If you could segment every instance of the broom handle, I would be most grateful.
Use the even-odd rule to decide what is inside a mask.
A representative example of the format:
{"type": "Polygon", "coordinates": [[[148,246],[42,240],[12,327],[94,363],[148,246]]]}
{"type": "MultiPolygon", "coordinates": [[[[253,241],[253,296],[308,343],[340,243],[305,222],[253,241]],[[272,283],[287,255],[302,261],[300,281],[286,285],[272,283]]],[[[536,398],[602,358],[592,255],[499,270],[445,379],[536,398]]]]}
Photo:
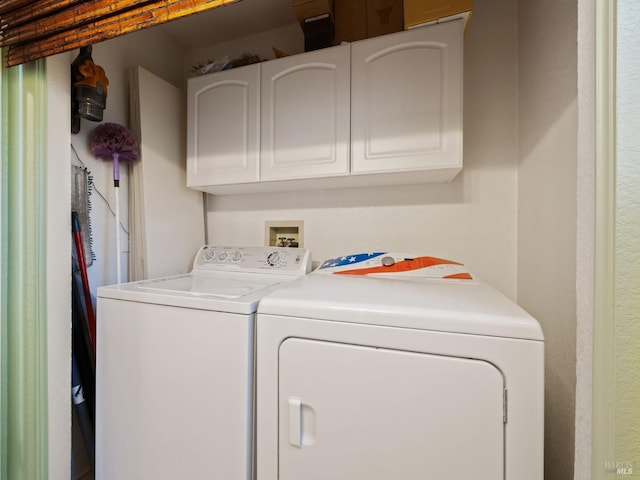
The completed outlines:
{"type": "Polygon", "coordinates": [[[94,356],[96,351],[96,336],[95,317],[90,290],[86,264],[82,241],[81,232],[76,212],[72,212],[72,229],[78,262],[80,272],[81,276],[87,314],[87,319],[94,356]]]}
{"type": "Polygon", "coordinates": [[[120,233],[119,194],[119,187],[115,187],[115,207],[116,235],[116,266],[117,284],[119,285],[121,282],[121,254],[120,237],[120,233]]]}
{"type": "Polygon", "coordinates": [[[120,178],[119,169],[119,152],[113,152],[113,173],[115,193],[116,239],[116,268],[117,284],[121,284],[121,257],[120,234],[120,219],[119,196],[119,182],[120,178]]]}

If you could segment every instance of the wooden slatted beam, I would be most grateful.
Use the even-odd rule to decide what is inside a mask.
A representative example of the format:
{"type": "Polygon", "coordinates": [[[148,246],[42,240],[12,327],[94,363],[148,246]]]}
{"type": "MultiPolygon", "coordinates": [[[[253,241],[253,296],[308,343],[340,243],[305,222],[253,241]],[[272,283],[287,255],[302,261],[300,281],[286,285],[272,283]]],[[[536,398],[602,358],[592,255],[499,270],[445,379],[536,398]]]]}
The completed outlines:
{"type": "Polygon", "coordinates": [[[0,16],[7,12],[9,12],[16,9],[26,5],[33,4],[33,0],[2,0],[0,3],[0,16]]]}
{"type": "Polygon", "coordinates": [[[6,28],[0,37],[0,46],[8,46],[30,41],[72,28],[76,26],[98,20],[104,17],[116,15],[120,12],[126,11],[147,4],[155,4],[154,0],[99,0],[90,2],[84,2],[76,7],[60,10],[45,17],[19,26],[6,28]]]}
{"type": "Polygon", "coordinates": [[[9,26],[17,26],[33,19],[48,15],[52,12],[80,3],[86,2],[88,0],[37,0],[29,3],[28,4],[0,14],[0,24],[3,29],[9,26]]]}
{"type": "Polygon", "coordinates": [[[58,32],[45,37],[10,46],[5,56],[5,63],[7,67],[13,66],[33,60],[75,49],[85,45],[92,44],[146,28],[164,23],[239,1],[240,0],[157,0],[124,12],[116,14],[75,26],[67,30],[58,32]]]}
{"type": "Polygon", "coordinates": [[[23,24],[48,15],[65,8],[81,3],[85,3],[87,0],[41,0],[38,2],[31,2],[24,6],[0,15],[0,29],[5,30],[8,28],[15,28],[23,24]]]}

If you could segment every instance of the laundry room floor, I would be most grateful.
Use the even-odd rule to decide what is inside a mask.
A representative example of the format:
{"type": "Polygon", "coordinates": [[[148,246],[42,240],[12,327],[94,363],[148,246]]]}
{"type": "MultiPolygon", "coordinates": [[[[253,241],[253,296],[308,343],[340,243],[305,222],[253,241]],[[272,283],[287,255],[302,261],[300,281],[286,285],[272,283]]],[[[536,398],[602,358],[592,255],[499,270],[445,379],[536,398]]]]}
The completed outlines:
{"type": "Polygon", "coordinates": [[[73,410],[72,419],[72,465],[71,480],[93,480],[94,478],[91,468],[90,461],[85,449],[80,429],[78,425],[75,410],[73,410]]]}

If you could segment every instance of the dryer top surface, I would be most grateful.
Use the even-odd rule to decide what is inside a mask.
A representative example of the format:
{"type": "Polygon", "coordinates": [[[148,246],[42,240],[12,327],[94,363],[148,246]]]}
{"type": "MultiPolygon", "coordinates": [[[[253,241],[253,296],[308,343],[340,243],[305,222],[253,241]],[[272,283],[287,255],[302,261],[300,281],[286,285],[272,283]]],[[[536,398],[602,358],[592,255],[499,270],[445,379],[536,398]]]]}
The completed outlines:
{"type": "Polygon", "coordinates": [[[542,341],[544,337],[539,323],[518,305],[491,286],[476,279],[466,280],[430,278],[329,275],[314,273],[288,283],[263,298],[258,308],[258,314],[388,326],[416,329],[542,341]]]}

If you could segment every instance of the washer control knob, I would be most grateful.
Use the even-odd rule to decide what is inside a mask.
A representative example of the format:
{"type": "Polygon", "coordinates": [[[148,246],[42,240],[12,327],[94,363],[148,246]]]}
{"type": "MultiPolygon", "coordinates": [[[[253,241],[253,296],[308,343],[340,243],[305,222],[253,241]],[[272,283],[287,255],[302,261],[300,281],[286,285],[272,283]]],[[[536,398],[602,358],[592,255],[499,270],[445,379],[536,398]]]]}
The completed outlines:
{"type": "Polygon", "coordinates": [[[242,252],[238,251],[235,251],[232,257],[232,261],[235,262],[239,262],[242,258],[242,252]]]}
{"type": "Polygon", "coordinates": [[[389,267],[394,265],[395,263],[394,257],[386,256],[381,259],[382,266],[389,267]]]}
{"type": "Polygon", "coordinates": [[[281,255],[280,253],[276,251],[269,254],[267,258],[267,264],[271,266],[276,266],[282,259],[281,255]]]}
{"type": "Polygon", "coordinates": [[[221,253],[220,254],[218,257],[218,261],[225,261],[228,257],[229,256],[228,252],[225,251],[221,253]]]}
{"type": "Polygon", "coordinates": [[[208,250],[203,253],[203,257],[204,261],[210,261],[214,258],[215,254],[215,250],[208,250]]]}

